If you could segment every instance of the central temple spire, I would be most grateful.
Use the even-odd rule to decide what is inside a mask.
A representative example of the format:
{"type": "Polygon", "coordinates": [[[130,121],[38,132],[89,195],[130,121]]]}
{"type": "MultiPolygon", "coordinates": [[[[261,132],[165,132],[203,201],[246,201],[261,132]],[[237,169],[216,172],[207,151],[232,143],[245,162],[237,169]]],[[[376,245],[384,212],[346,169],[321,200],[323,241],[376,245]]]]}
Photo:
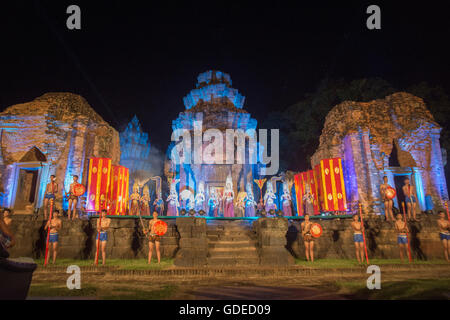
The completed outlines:
{"type": "Polygon", "coordinates": [[[191,90],[183,99],[184,104],[187,110],[189,110],[198,106],[207,107],[210,105],[215,105],[219,104],[225,107],[239,109],[243,108],[245,97],[240,94],[237,89],[231,88],[232,82],[229,75],[220,71],[210,70],[198,75],[197,80],[196,89],[191,90]]]}

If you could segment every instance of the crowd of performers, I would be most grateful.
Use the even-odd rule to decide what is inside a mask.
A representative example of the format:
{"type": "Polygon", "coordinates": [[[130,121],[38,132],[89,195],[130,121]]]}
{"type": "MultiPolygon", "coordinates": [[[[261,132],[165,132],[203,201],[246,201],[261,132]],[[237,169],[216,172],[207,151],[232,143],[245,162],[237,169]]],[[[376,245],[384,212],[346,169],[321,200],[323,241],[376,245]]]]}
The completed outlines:
{"type": "MultiPolygon", "coordinates": [[[[200,183],[195,198],[191,192],[181,192],[179,201],[176,185],[179,181],[174,179],[170,185],[170,193],[167,199],[167,216],[180,216],[180,209],[186,211],[204,212],[213,217],[255,217],[257,211],[264,211],[268,213],[274,213],[278,209],[276,205],[276,197],[272,183],[267,183],[264,197],[257,203],[253,197],[252,184],[248,183],[246,187],[246,192],[239,195],[235,198],[231,177],[228,176],[222,197],[212,188],[208,201],[205,194],[204,183],[200,183]]],[[[407,211],[403,216],[400,212],[394,217],[393,202],[396,193],[388,183],[387,177],[384,177],[384,183],[380,185],[380,192],[384,203],[386,220],[394,223],[400,257],[402,261],[407,253],[409,228],[406,220],[417,221],[416,212],[417,197],[415,189],[406,177],[402,189],[405,199],[407,211]]],[[[62,223],[59,210],[52,207],[52,217],[48,219],[49,207],[54,201],[58,193],[58,185],[53,174],[46,188],[44,203],[44,218],[47,222],[45,227],[49,233],[50,253],[55,261],[58,249],[59,233],[62,227],[62,223]]],[[[156,249],[158,264],[160,260],[160,236],[154,232],[154,225],[164,211],[164,201],[159,190],[153,204],[153,219],[149,220],[148,228],[143,227],[145,233],[149,240],[149,253],[148,263],[151,262],[153,248],[156,249]]],[[[306,185],[306,192],[304,196],[305,210],[304,220],[301,224],[301,232],[305,248],[306,257],[308,261],[314,261],[314,238],[311,233],[311,226],[310,215],[313,211],[311,194],[306,185]]],[[[130,215],[150,215],[150,203],[151,199],[148,187],[144,187],[142,196],[139,193],[139,189],[136,185],[130,198],[130,215]]],[[[96,226],[97,232],[97,246],[96,258],[101,251],[103,264],[106,259],[106,246],[108,239],[108,230],[111,220],[107,215],[107,210],[102,210],[96,226]]],[[[349,226],[352,230],[357,260],[362,264],[364,260],[364,227],[359,215],[355,215],[349,226]]],[[[4,250],[15,245],[15,239],[10,229],[11,211],[5,208],[0,217],[0,249],[4,250]]],[[[439,236],[442,243],[445,259],[449,262],[450,250],[450,220],[442,210],[437,223],[439,230],[439,236]]],[[[69,201],[68,216],[69,221],[77,218],[76,209],[78,198],[75,194],[74,188],[78,181],[78,177],[73,175],[73,182],[69,187],[68,197],[69,201]]],[[[281,195],[282,215],[288,217],[293,215],[291,198],[288,184],[283,182],[283,194],[281,195]]]]}

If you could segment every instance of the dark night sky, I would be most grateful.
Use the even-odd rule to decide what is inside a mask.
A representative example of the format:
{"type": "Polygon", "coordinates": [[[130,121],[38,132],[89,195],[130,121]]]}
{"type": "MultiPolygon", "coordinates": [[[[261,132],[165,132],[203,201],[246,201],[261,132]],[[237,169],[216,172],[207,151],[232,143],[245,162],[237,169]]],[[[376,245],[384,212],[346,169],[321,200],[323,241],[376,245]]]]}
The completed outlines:
{"type": "Polygon", "coordinates": [[[448,47],[450,29],[444,6],[425,2],[414,3],[395,1],[396,5],[362,1],[349,5],[312,1],[315,5],[300,4],[296,6],[257,4],[243,6],[229,1],[210,1],[208,5],[196,5],[197,2],[165,1],[159,3],[126,1],[17,1],[1,7],[1,60],[0,106],[1,110],[13,104],[29,101],[46,92],[67,91],[83,95],[102,117],[119,130],[136,113],[150,136],[152,143],[163,149],[169,144],[171,121],[184,109],[182,98],[194,87],[197,75],[209,69],[218,69],[230,74],[234,85],[246,98],[245,108],[260,122],[270,110],[280,110],[302,99],[304,94],[313,90],[324,77],[352,79],[379,76],[400,87],[423,81],[441,85],[450,93],[449,66],[450,53],[448,47]],[[71,31],[66,28],[66,7],[71,4],[79,4],[82,12],[82,31],[71,31]],[[382,11],[382,30],[370,31],[366,29],[366,9],[369,4],[379,4],[382,11]]]}

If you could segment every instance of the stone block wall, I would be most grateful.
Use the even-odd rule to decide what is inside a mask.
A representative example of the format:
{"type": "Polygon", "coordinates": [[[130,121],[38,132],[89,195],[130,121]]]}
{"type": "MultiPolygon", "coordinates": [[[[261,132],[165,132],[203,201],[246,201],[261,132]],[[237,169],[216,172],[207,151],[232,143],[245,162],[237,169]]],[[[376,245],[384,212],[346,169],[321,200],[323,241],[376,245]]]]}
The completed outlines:
{"type": "MultiPolygon", "coordinates": [[[[339,258],[351,259],[356,258],[353,237],[353,233],[350,226],[351,220],[348,219],[332,220],[327,220],[313,221],[319,223],[323,229],[321,237],[315,240],[315,258],[319,259],[326,258],[339,258]]],[[[437,216],[433,215],[429,216],[422,215],[421,221],[408,223],[410,231],[410,241],[413,258],[415,259],[427,260],[432,259],[443,259],[443,255],[442,246],[438,235],[437,216]]],[[[366,240],[369,258],[399,258],[397,239],[397,235],[394,228],[394,224],[386,221],[378,216],[372,216],[365,220],[366,240]]],[[[306,259],[304,245],[301,235],[300,221],[289,222],[289,228],[287,234],[287,248],[295,258],[306,259]]]]}
{"type": "Polygon", "coordinates": [[[257,243],[260,260],[260,265],[275,265],[282,266],[294,264],[294,260],[292,256],[286,248],[287,242],[286,236],[288,229],[288,220],[285,218],[262,218],[255,220],[253,226],[257,236],[257,243]]]}
{"type": "MultiPolygon", "coordinates": [[[[142,227],[138,219],[131,219],[113,218],[108,233],[107,254],[107,258],[122,258],[126,259],[139,258],[146,258],[148,254],[148,243],[142,231],[142,227]]],[[[63,225],[59,235],[59,247],[58,258],[85,259],[89,259],[94,258],[96,249],[95,244],[96,233],[95,226],[98,219],[69,221],[63,218],[62,221],[63,225]]],[[[17,240],[16,244],[10,251],[11,257],[17,257],[26,256],[34,258],[43,258],[45,254],[46,232],[44,229],[45,223],[42,219],[34,220],[34,216],[22,215],[17,215],[13,217],[13,222],[11,228],[17,240]]],[[[168,231],[161,239],[161,257],[173,258],[178,248],[178,234],[174,220],[168,220],[168,231]]],[[[149,220],[143,219],[146,228],[149,220]]]]}
{"type": "Polygon", "coordinates": [[[179,248],[176,254],[174,264],[177,266],[189,267],[196,266],[203,266],[207,264],[208,244],[208,240],[206,234],[206,218],[184,217],[176,218],[176,224],[179,237],[179,248]]]}

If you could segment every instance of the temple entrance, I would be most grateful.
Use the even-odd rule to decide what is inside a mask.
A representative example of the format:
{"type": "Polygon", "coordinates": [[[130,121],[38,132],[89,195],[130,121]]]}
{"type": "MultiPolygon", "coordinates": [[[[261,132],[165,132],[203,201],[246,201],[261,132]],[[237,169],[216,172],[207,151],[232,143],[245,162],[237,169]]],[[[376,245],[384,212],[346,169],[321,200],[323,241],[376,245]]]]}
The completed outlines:
{"type": "Polygon", "coordinates": [[[407,178],[411,179],[411,176],[409,175],[394,175],[394,180],[396,192],[396,196],[398,203],[397,209],[402,210],[401,205],[401,203],[405,201],[405,196],[404,196],[402,188],[404,184],[404,180],[407,178]]]}
{"type": "Polygon", "coordinates": [[[19,169],[15,206],[15,210],[28,210],[33,208],[35,203],[36,203],[38,190],[37,189],[37,183],[39,170],[36,168],[31,169],[19,169]]]}
{"type": "Polygon", "coordinates": [[[11,198],[10,206],[14,208],[15,213],[22,214],[32,214],[36,208],[40,208],[43,201],[43,196],[47,178],[48,170],[48,164],[45,162],[46,158],[37,147],[33,147],[23,156],[21,160],[13,165],[13,184],[10,186],[11,198]],[[43,182],[41,177],[45,177],[43,182]],[[42,184],[44,188],[40,188],[42,184]]]}

